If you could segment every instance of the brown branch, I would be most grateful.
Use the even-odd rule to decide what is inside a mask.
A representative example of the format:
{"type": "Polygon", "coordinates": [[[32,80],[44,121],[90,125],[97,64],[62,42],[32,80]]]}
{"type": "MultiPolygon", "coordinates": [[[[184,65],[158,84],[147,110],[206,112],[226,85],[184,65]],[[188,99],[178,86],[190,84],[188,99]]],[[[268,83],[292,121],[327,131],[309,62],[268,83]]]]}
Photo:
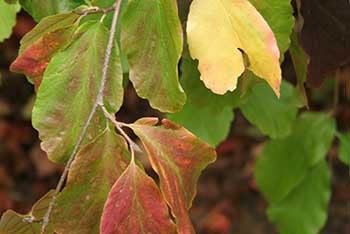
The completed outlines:
{"type": "MultiPolygon", "coordinates": [[[[117,23],[120,10],[121,0],[117,0],[115,4],[113,5],[114,15],[110,31],[108,44],[105,52],[104,65],[103,63],[102,75],[100,83],[99,90],[97,97],[87,119],[79,136],[78,140],[74,146],[73,150],[66,165],[57,185],[54,193],[51,199],[46,213],[43,219],[42,225],[41,234],[45,234],[48,225],[50,220],[50,216],[52,212],[53,207],[56,202],[58,194],[62,190],[69,171],[72,164],[79,149],[86,134],[87,130],[90,125],[92,119],[97,110],[98,107],[103,100],[103,94],[107,77],[107,73],[109,65],[111,52],[113,47],[117,23]]],[[[84,13],[88,15],[90,11],[84,13]]],[[[97,10],[93,11],[96,13],[97,10]]]]}

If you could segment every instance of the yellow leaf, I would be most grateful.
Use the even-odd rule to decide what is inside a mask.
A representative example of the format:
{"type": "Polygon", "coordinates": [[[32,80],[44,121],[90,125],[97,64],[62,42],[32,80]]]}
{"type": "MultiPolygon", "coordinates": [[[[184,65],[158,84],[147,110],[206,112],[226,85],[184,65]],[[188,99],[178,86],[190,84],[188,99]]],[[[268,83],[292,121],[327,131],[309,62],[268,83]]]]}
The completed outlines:
{"type": "Polygon", "coordinates": [[[245,66],[256,75],[267,81],[278,97],[281,80],[281,71],[279,63],[279,52],[276,40],[272,31],[264,19],[260,14],[248,0],[194,0],[191,6],[187,26],[187,35],[190,52],[192,57],[199,60],[199,70],[201,73],[201,79],[209,89],[218,94],[224,94],[228,91],[232,91],[236,88],[238,77],[245,71],[245,66]]]}

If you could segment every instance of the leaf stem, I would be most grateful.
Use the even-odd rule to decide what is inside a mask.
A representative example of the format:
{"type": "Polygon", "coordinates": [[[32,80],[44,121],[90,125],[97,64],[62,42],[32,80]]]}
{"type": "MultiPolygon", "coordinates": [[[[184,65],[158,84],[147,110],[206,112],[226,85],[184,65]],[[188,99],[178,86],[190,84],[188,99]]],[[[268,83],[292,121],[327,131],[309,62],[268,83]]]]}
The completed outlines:
{"type": "MultiPolygon", "coordinates": [[[[57,197],[59,193],[62,189],[64,185],[66,179],[71,166],[80,147],[85,136],[88,128],[94,115],[95,114],[100,103],[103,103],[103,95],[107,78],[107,73],[109,65],[111,52],[114,44],[115,35],[118,18],[120,10],[121,0],[117,0],[115,4],[112,7],[104,9],[107,12],[113,9],[114,13],[112,24],[110,30],[109,39],[107,47],[105,53],[104,61],[99,89],[96,99],[87,119],[79,136],[78,140],[74,146],[73,150],[66,165],[57,185],[53,195],[51,199],[47,210],[42,222],[41,234],[45,234],[48,225],[50,220],[50,216],[52,212],[54,204],[56,203],[57,197]]],[[[92,10],[85,12],[85,14],[91,14],[92,10]]],[[[96,10],[93,12],[97,13],[96,10]]]]}
{"type": "Polygon", "coordinates": [[[104,105],[100,105],[101,109],[102,109],[105,116],[108,119],[112,122],[120,133],[126,140],[128,143],[131,154],[131,161],[134,161],[135,155],[135,151],[139,151],[139,148],[137,144],[132,140],[122,128],[123,126],[127,126],[128,125],[117,121],[113,115],[108,112],[104,105]]]}

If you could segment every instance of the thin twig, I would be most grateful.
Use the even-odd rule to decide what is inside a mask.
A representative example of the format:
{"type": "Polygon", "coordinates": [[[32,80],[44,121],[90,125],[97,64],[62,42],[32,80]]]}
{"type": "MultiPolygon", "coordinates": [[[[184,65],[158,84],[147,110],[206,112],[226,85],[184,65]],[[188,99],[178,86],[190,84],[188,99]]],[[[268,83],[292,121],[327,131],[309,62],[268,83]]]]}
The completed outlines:
{"type": "Polygon", "coordinates": [[[122,128],[123,126],[127,126],[128,125],[117,121],[113,115],[108,112],[104,105],[100,105],[101,109],[102,109],[105,116],[107,118],[113,123],[121,135],[125,138],[128,143],[131,154],[131,161],[134,161],[135,155],[135,151],[136,151],[140,150],[137,148],[138,146],[126,133],[122,128]]]}
{"type": "Polygon", "coordinates": [[[105,53],[104,62],[102,71],[102,75],[99,88],[99,91],[95,101],[87,119],[79,136],[78,140],[74,146],[73,150],[66,165],[57,185],[54,193],[51,199],[46,213],[43,219],[42,225],[41,234],[45,234],[47,227],[49,223],[50,217],[53,207],[56,202],[57,197],[59,193],[62,189],[72,163],[74,160],[77,153],[86,134],[87,130],[96,111],[99,105],[99,103],[103,102],[103,94],[107,77],[107,73],[109,65],[111,52],[113,47],[117,23],[121,4],[121,0],[117,0],[116,4],[113,5],[114,9],[114,15],[110,31],[108,44],[105,53]]]}
{"type": "Polygon", "coordinates": [[[84,15],[84,16],[86,15],[102,13],[104,14],[114,11],[116,7],[117,3],[116,3],[110,7],[105,8],[101,8],[97,7],[91,8],[80,10],[74,10],[73,12],[76,14],[80,15],[84,15]]]}

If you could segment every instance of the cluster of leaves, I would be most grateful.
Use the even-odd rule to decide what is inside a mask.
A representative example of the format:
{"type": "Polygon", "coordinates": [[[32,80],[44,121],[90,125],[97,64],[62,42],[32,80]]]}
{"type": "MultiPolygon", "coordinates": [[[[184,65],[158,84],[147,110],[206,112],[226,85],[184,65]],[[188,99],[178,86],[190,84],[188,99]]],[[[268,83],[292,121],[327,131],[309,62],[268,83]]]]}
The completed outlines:
{"type": "MultiPolygon", "coordinates": [[[[37,94],[32,117],[33,125],[39,132],[43,149],[55,163],[67,163],[87,126],[86,134],[70,168],[66,185],[58,195],[50,219],[48,233],[170,233],[195,234],[188,213],[195,195],[196,183],[202,170],[216,159],[214,147],[227,136],[234,116],[233,109],[239,108],[248,120],[270,138],[258,160],[255,175],[259,188],[270,204],[268,216],[282,234],[317,234],[325,223],[330,192],[330,172],[324,159],[336,133],[335,120],[328,115],[316,113],[298,114],[307,101],[304,86],[307,74],[313,71],[313,54],[307,47],[309,17],[302,9],[309,7],[299,2],[297,8],[305,23],[302,31],[296,31],[291,0],[190,0],[122,0],[116,34],[111,51],[104,89],[100,86],[101,82],[112,20],[115,0],[54,0],[8,1],[0,0],[0,18],[4,17],[5,27],[0,28],[0,41],[8,37],[15,22],[15,16],[21,6],[39,23],[33,30],[23,37],[18,57],[11,66],[12,71],[23,73],[35,86],[37,94]],[[130,80],[139,96],[148,100],[152,107],[167,113],[168,121],[145,117],[131,124],[119,123],[109,117],[118,112],[123,102],[123,80],[130,80]],[[159,187],[146,173],[134,156],[134,146],[121,127],[128,127],[140,138],[154,170],[159,175],[159,187]],[[280,65],[288,48],[300,83],[296,87],[281,79],[280,65]],[[103,105],[91,117],[91,124],[85,125],[102,89],[103,105]],[[304,41],[305,54],[298,40],[304,41]],[[186,32],[184,44],[182,23],[186,32]],[[307,219],[299,214],[307,211],[307,219]],[[180,73],[177,67],[181,58],[180,73]]],[[[41,223],[55,193],[51,191],[35,205],[28,215],[20,215],[12,211],[5,212],[0,222],[0,233],[40,233],[41,223]]],[[[349,136],[337,132],[341,142],[341,159],[349,164],[349,136]]],[[[340,62],[345,63],[349,59],[342,56],[340,62]]]]}

